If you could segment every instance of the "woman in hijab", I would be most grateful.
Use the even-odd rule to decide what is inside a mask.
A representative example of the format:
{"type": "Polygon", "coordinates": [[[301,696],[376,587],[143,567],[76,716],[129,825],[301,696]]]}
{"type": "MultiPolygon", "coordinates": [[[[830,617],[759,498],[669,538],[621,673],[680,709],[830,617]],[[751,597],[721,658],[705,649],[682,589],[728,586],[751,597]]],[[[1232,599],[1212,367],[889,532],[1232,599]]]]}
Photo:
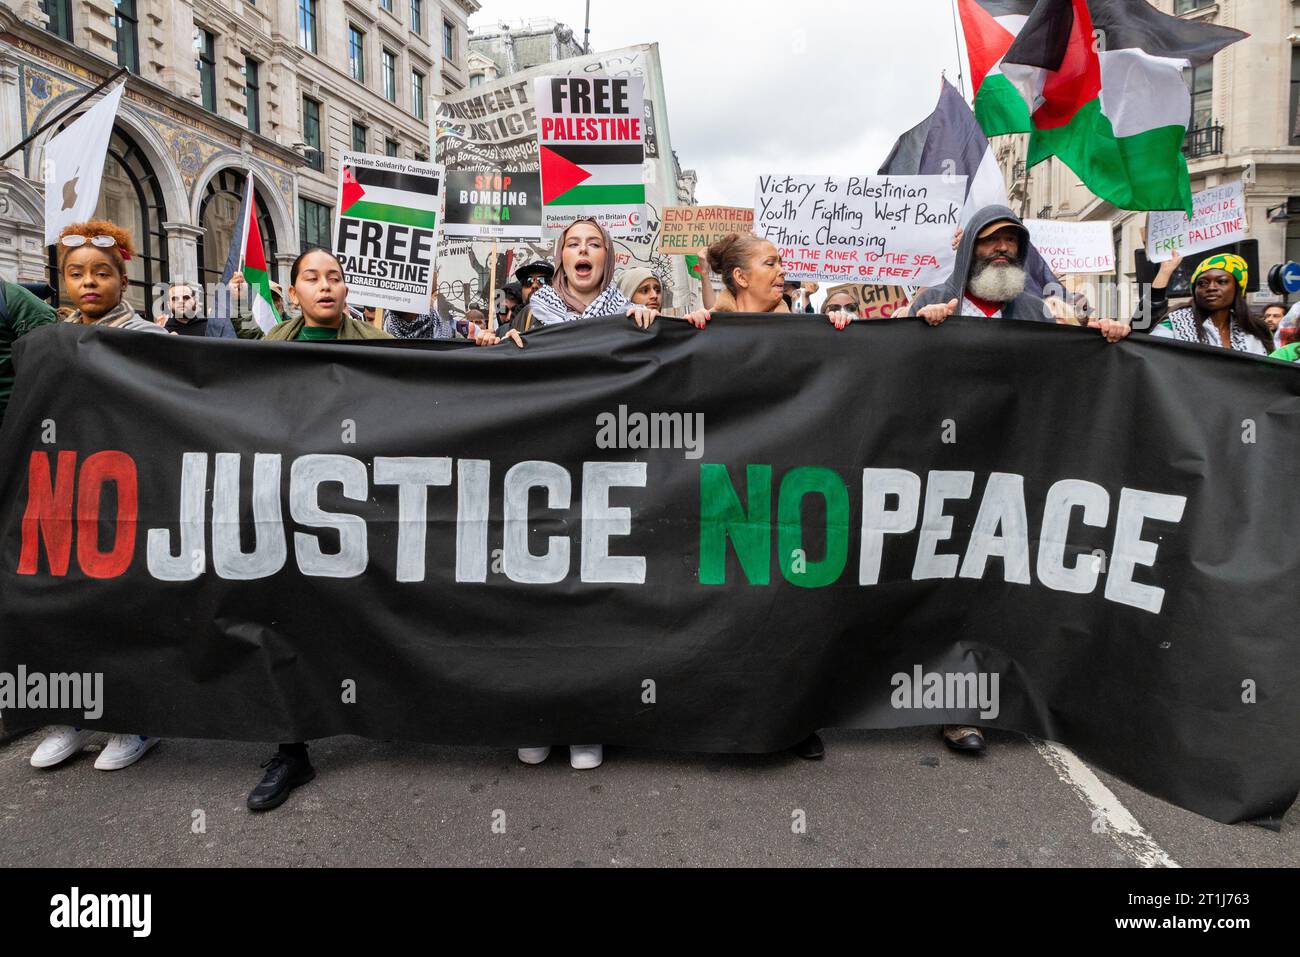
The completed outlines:
{"type": "Polygon", "coordinates": [[[650,269],[643,267],[636,267],[622,271],[617,278],[618,289],[632,304],[646,307],[657,311],[661,308],[662,296],[662,284],[650,269]]]}
{"type": "Polygon", "coordinates": [[[558,266],[552,285],[543,286],[532,294],[528,304],[537,325],[547,325],[614,314],[624,314],[634,319],[639,327],[647,328],[658,315],[657,309],[632,304],[614,283],[614,264],[611,240],[607,231],[594,218],[578,218],[566,228],[557,241],[555,256],[558,266]]]}

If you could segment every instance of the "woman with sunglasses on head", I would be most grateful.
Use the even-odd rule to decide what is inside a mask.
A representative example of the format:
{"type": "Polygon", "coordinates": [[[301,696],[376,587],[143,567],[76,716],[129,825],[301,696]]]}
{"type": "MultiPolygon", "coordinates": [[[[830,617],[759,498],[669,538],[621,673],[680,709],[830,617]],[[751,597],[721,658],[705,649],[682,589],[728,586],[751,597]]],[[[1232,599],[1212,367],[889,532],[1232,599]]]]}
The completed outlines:
{"type": "MultiPolygon", "coordinates": [[[[168,335],[161,327],[137,315],[124,298],[128,285],[127,263],[136,252],[128,231],[107,220],[68,225],[62,230],[56,252],[59,272],[67,295],[76,307],[63,321],[168,335]]],[[[50,769],[80,752],[94,735],[92,730],[69,726],[51,727],[31,756],[31,766],[50,769]]],[[[118,770],[133,764],[159,742],[159,738],[132,734],[112,734],[93,766],[100,770],[118,770]]]]}
{"type": "Polygon", "coordinates": [[[718,295],[713,307],[696,310],[685,316],[685,320],[702,329],[714,313],[744,312],[765,313],[790,313],[790,308],[784,298],[784,269],[779,252],[772,243],[751,233],[744,234],[732,233],[707,248],[707,267],[722,277],[724,289],[718,295]]]}
{"type": "Polygon", "coordinates": [[[65,289],[75,308],[65,321],[141,331],[164,332],[159,326],[138,315],[125,299],[128,283],[127,263],[135,253],[133,241],[125,229],[110,221],[92,221],[64,227],[57,248],[58,267],[65,289]]]}
{"type": "Polygon", "coordinates": [[[593,217],[575,219],[561,234],[556,245],[556,259],[559,265],[552,284],[538,289],[529,298],[528,306],[537,325],[552,325],[576,320],[623,313],[643,328],[649,327],[658,315],[658,310],[632,304],[614,283],[614,256],[609,233],[593,217]]]}

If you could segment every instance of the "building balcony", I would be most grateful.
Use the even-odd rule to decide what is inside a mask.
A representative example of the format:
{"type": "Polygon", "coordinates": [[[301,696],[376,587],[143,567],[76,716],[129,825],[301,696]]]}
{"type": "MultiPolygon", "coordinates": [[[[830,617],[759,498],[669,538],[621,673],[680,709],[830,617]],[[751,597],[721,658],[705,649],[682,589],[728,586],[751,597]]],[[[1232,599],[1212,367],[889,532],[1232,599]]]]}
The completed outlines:
{"type": "Polygon", "coordinates": [[[1220,124],[1213,124],[1205,127],[1187,130],[1182,151],[1187,159],[1192,160],[1223,153],[1223,137],[1224,127],[1220,124]]]}

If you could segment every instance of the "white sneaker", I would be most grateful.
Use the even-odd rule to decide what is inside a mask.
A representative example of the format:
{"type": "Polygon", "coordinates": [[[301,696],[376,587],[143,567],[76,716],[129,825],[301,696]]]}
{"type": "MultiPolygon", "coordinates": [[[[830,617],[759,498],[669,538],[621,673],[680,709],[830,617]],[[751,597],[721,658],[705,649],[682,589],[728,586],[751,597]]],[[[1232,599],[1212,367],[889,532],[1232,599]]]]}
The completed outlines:
{"type": "Polygon", "coordinates": [[[543,763],[548,757],[551,750],[550,746],[539,747],[523,748],[518,749],[517,754],[520,761],[526,764],[533,765],[543,763]]]}
{"type": "Polygon", "coordinates": [[[570,763],[572,768],[582,770],[595,768],[601,766],[603,759],[603,745],[570,745],[570,763]]]}
{"type": "Polygon", "coordinates": [[[47,768],[56,766],[80,751],[93,736],[94,732],[86,729],[80,729],[69,726],[54,726],[31,755],[30,762],[34,768],[47,768]]]}
{"type": "Polygon", "coordinates": [[[159,742],[160,738],[137,735],[128,735],[118,734],[112,736],[95,763],[95,769],[108,771],[122,769],[136,762],[148,751],[159,742]]]}

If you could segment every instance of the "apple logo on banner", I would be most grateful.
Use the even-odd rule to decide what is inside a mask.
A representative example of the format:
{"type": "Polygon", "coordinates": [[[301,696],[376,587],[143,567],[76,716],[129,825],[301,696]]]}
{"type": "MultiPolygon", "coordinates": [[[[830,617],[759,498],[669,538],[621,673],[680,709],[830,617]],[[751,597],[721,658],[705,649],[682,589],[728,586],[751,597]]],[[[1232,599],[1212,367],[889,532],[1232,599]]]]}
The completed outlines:
{"type": "Polygon", "coordinates": [[[66,211],[73,208],[77,201],[77,183],[80,176],[74,176],[68,182],[64,184],[62,193],[63,199],[62,211],[66,211]]]}

